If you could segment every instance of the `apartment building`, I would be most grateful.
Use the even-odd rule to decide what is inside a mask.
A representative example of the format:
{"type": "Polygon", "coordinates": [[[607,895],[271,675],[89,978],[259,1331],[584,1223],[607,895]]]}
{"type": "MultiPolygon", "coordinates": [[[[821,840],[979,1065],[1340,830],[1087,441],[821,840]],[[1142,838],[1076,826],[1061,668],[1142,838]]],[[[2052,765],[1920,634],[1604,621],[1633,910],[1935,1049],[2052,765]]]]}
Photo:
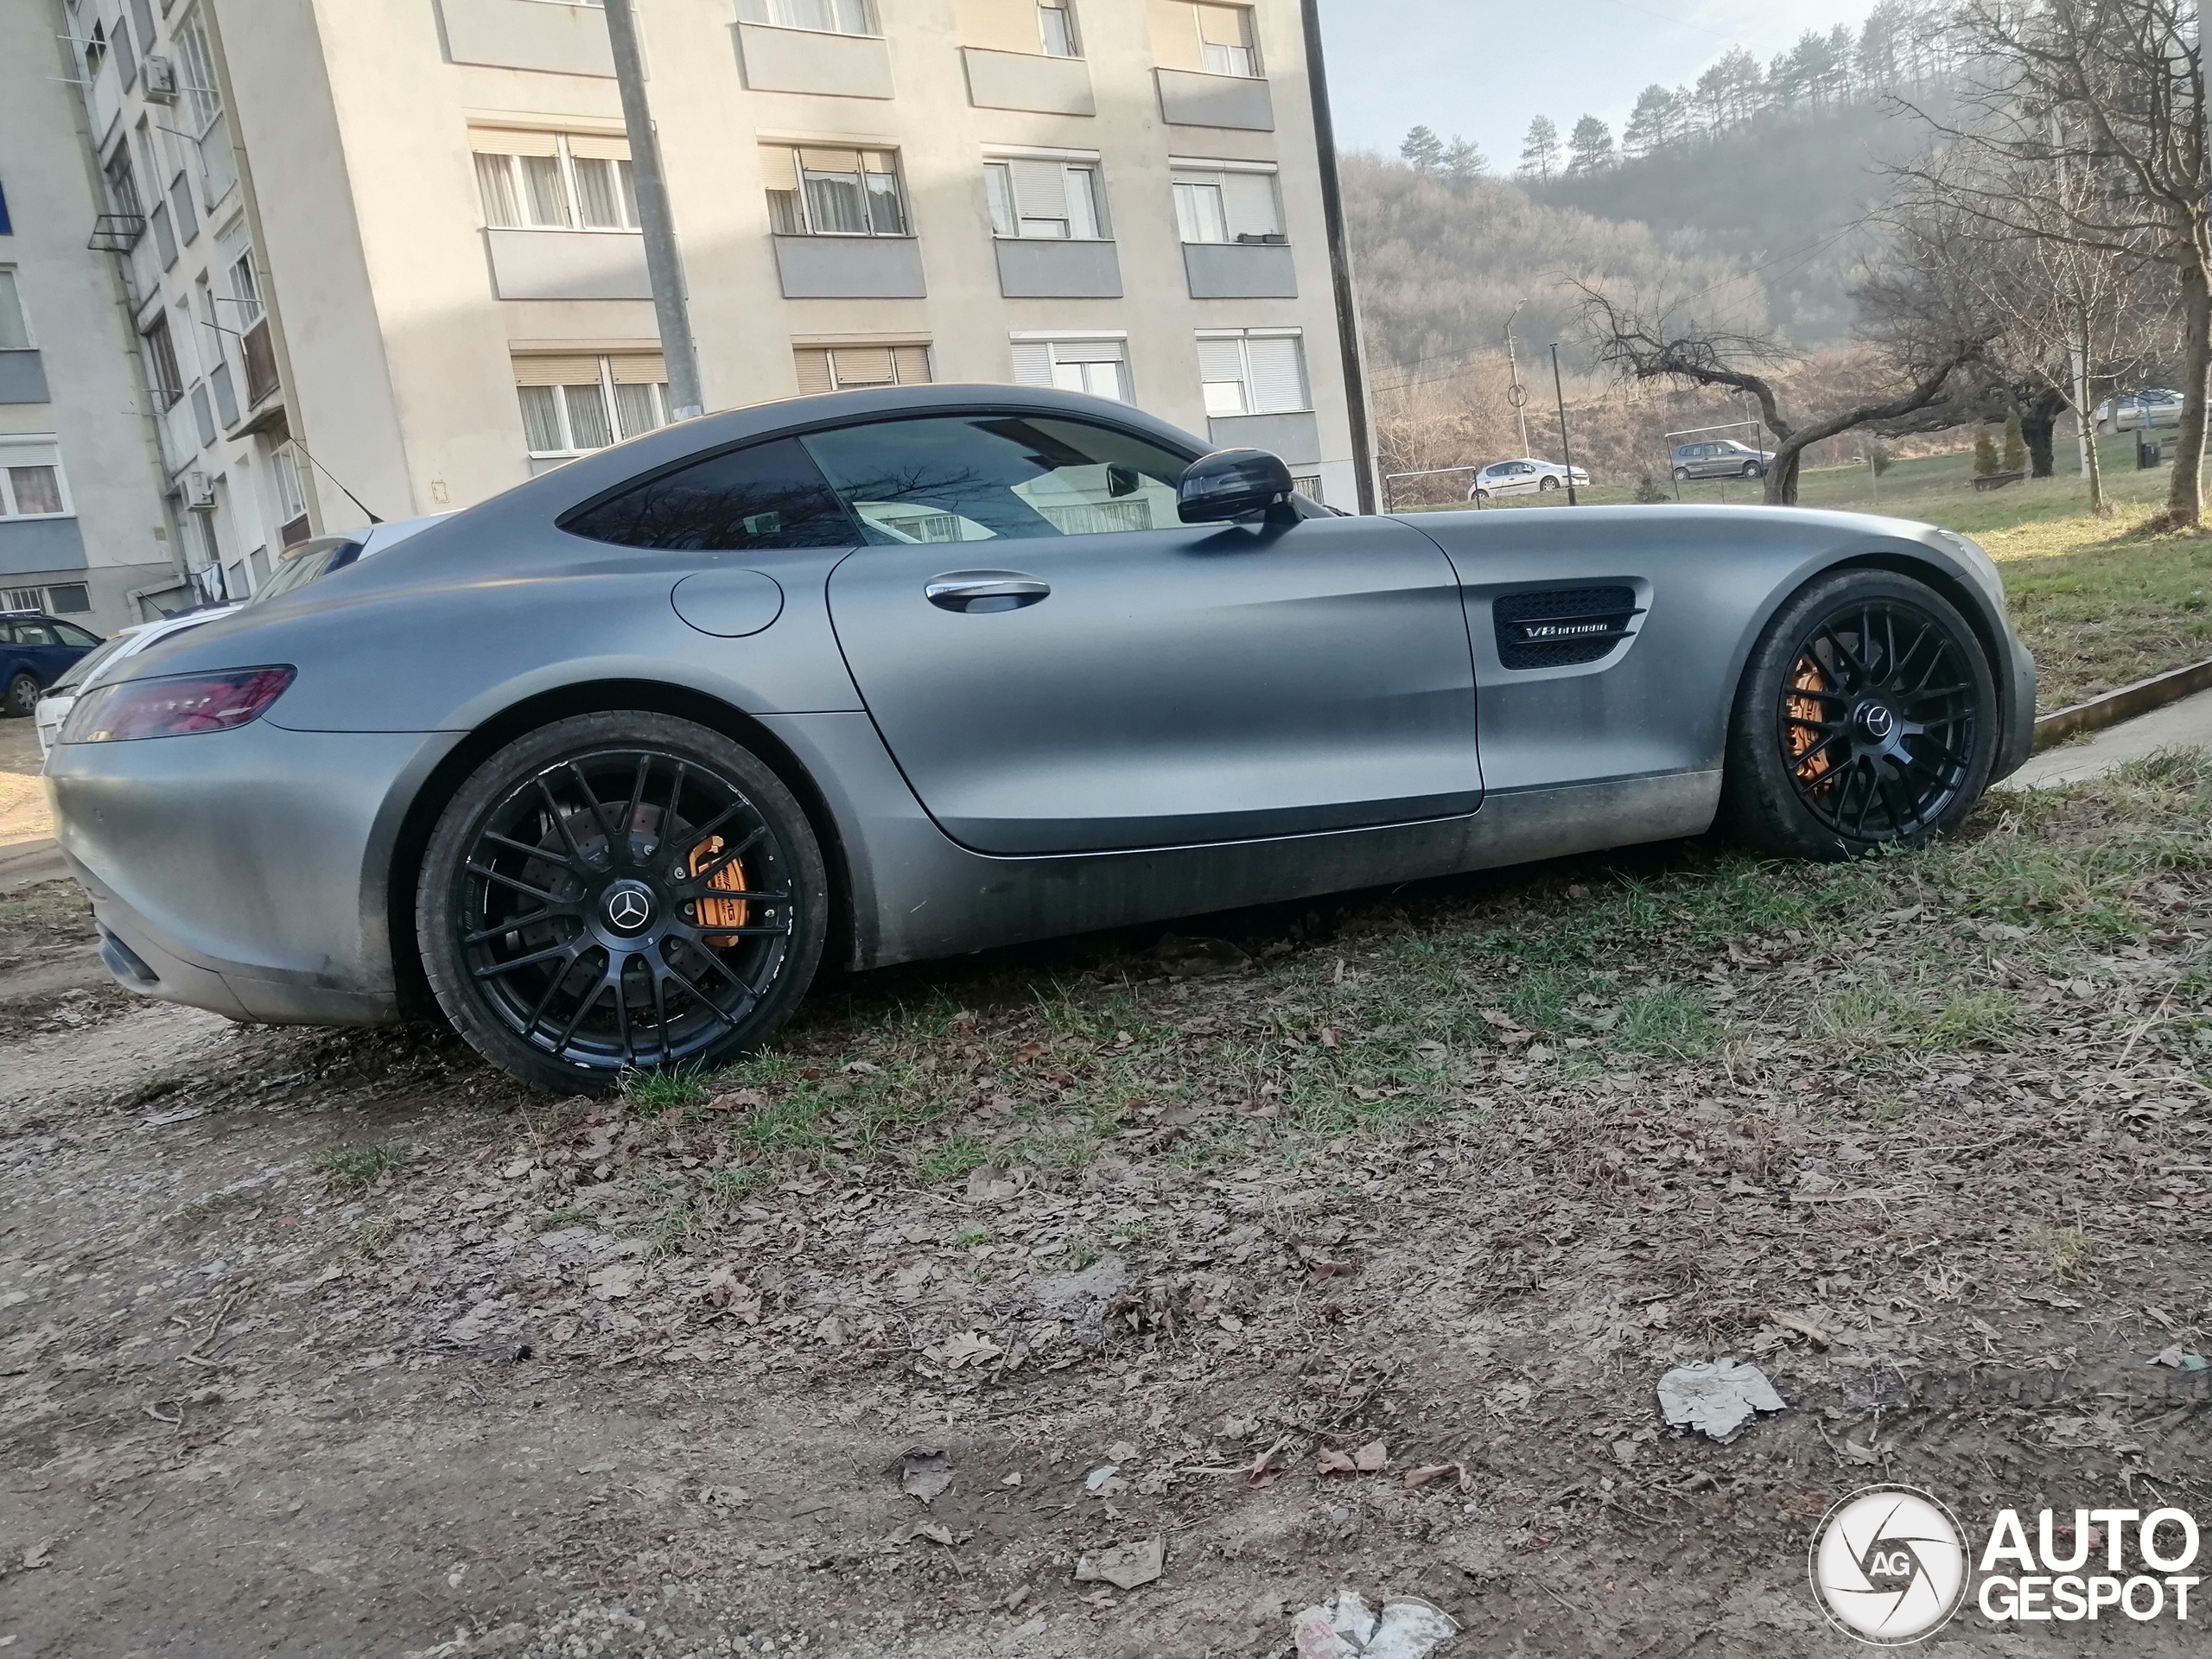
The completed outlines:
{"type": "Polygon", "coordinates": [[[166,509],[138,370],[129,302],[110,257],[86,249],[103,204],[84,134],[85,116],[54,23],[41,5],[0,5],[0,610],[41,610],[104,632],[159,603],[174,609],[182,598],[175,525],[166,509]]]}
{"type": "MultiPolygon", "coordinates": [[[[46,0],[75,53],[112,259],[126,288],[183,562],[208,595],[251,593],[285,545],[315,531],[461,506],[671,417],[613,61],[601,8],[556,0],[46,0]]],[[[1130,401],[1216,441],[1274,448],[1322,499],[1353,505],[1355,478],[1298,0],[633,0],[709,409],[843,387],[939,379],[1055,385],[1130,401]]]]}

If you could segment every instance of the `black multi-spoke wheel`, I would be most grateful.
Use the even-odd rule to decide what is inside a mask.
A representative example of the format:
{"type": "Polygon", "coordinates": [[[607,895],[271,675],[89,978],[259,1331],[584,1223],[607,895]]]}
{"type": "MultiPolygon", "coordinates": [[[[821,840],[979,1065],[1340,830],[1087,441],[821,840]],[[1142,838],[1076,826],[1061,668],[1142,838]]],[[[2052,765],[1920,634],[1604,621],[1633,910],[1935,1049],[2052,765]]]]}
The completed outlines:
{"type": "Polygon", "coordinates": [[[1890,572],[1859,569],[1822,579],[1801,592],[1770,623],[1746,667],[1732,725],[1723,806],[1737,833],[1764,849],[1791,855],[1839,858],[1891,842],[1914,845],[1951,827],[1969,810],[1987,781],[1999,725],[1994,683],[1980,643],[1955,608],[1924,584],[1890,572]]]}
{"type": "Polygon", "coordinates": [[[789,1015],[818,963],[828,893],[818,844],[789,789],[755,756],[717,733],[673,717],[639,713],[576,716],[520,738],[484,763],[448,805],[426,851],[416,912],[425,969],[444,1010],[486,1058],[528,1080],[574,1091],[605,1090],[626,1071],[719,1063],[759,1043],[789,1015]]]}

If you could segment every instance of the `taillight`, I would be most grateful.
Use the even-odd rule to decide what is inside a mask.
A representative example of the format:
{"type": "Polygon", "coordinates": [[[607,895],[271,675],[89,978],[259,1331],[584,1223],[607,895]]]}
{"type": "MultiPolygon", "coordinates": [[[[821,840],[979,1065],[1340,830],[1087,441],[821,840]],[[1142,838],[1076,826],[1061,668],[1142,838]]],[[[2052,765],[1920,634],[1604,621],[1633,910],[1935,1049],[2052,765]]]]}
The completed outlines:
{"type": "Polygon", "coordinates": [[[248,723],[261,715],[295,679],[296,670],[288,664],[117,683],[93,689],[77,697],[57,740],[65,744],[124,741],[230,730],[248,723]]]}

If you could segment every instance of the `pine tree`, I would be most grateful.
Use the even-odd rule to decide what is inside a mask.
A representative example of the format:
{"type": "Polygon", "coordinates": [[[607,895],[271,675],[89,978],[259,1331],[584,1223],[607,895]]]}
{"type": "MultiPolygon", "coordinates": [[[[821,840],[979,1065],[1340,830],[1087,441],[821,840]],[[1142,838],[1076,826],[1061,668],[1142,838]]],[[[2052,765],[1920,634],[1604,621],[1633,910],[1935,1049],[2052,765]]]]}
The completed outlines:
{"type": "Polygon", "coordinates": [[[1974,448],[1973,473],[1978,477],[1989,477],[2000,470],[1999,454],[1986,423],[1977,426],[1974,448]]]}
{"type": "Polygon", "coordinates": [[[2027,468],[2027,458],[2021,418],[2016,410],[2008,416],[2005,426],[2001,471],[2007,473],[2024,473],[2027,468]]]}
{"type": "Polygon", "coordinates": [[[1476,144],[1455,134],[1452,141],[1444,151],[1441,160],[1442,169],[1452,178],[1471,178],[1481,176],[1488,170],[1490,162],[1476,144]]]}
{"type": "Polygon", "coordinates": [[[1660,83],[1649,85],[1640,94],[1622,136],[1622,149],[1631,156],[1647,156],[1672,139],[1678,119],[1675,95],[1660,83]]]}
{"type": "Polygon", "coordinates": [[[1557,128],[1550,118],[1540,115],[1532,119],[1525,136],[1520,166],[1522,175],[1548,181],[1558,167],[1560,154],[1560,140],[1557,128]]]}
{"type": "Polygon", "coordinates": [[[1434,168],[1445,156],[1444,146],[1434,132],[1423,124],[1411,129],[1401,146],[1402,157],[1418,169],[1427,171],[1434,168]]]}
{"type": "Polygon", "coordinates": [[[1570,157],[1567,169],[1569,175],[1584,175],[1596,173],[1611,166],[1615,159],[1613,137],[1606,123],[1587,113],[1578,121],[1569,138],[1570,157]]]}

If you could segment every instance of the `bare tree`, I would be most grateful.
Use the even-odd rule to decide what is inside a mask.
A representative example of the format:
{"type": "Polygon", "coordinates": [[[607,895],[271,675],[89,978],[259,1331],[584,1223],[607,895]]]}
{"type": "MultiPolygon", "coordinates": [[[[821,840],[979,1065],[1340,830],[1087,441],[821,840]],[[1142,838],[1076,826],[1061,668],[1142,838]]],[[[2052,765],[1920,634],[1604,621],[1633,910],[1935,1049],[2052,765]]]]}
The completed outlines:
{"type": "MultiPolygon", "coordinates": [[[[2208,151],[2206,86],[2196,0],[1967,0],[1956,15],[1961,44],[1974,65],[1958,118],[1916,111],[1945,143],[1950,160],[1906,171],[1928,187],[1943,188],[1950,203],[2024,242],[2063,243],[2088,254],[2122,262],[2147,249],[2177,281],[2183,339],[2183,407],[2164,518],[2170,526],[2195,528],[2203,522],[2208,382],[2212,369],[2212,151],[2208,151]]],[[[2063,282],[2086,269],[2077,265],[2051,273],[2063,282]]]]}
{"type": "Polygon", "coordinates": [[[1792,357],[1771,335],[1707,325],[1678,307],[1663,307],[1647,315],[1582,283],[1582,322],[1598,362],[1627,379],[1663,379],[1738,390],[1753,397],[1776,447],[1764,478],[1764,500],[1786,506],[1796,502],[1802,454],[1812,444],[1859,428],[1902,420],[1940,404],[1962,371],[1980,360],[1996,330],[1986,319],[1961,308],[1956,296],[1931,293],[1930,270],[1907,264],[1860,291],[1859,304],[1872,323],[1864,332],[1885,348],[1901,385],[1893,394],[1859,401],[1820,414],[1785,413],[1777,372],[1792,357]]]}

